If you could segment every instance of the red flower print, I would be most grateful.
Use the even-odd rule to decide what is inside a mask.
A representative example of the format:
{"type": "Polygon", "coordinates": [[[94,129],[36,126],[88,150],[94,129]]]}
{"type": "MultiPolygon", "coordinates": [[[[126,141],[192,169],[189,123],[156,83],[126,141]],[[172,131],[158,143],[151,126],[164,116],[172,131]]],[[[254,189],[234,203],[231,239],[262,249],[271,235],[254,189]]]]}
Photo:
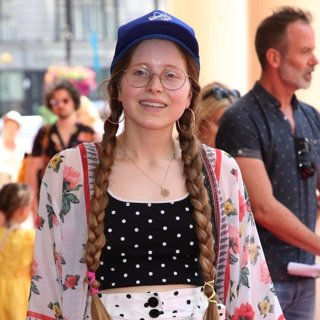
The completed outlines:
{"type": "Polygon", "coordinates": [[[78,284],[79,276],[77,275],[67,275],[65,279],[65,281],[63,285],[64,289],[65,290],[70,288],[71,289],[75,289],[75,288],[78,284]]]}
{"type": "Polygon", "coordinates": [[[70,166],[66,166],[64,169],[63,173],[64,179],[68,184],[69,186],[69,190],[71,190],[75,188],[78,184],[79,183],[79,179],[80,173],[76,171],[71,167],[70,166]]]}
{"type": "Polygon", "coordinates": [[[39,229],[40,230],[41,230],[44,224],[44,219],[39,215],[37,215],[35,221],[35,228],[39,229]]]}
{"type": "Polygon", "coordinates": [[[245,303],[247,304],[241,304],[239,308],[236,308],[235,312],[232,318],[232,320],[253,320],[255,315],[254,311],[252,307],[249,303],[245,303]]]}

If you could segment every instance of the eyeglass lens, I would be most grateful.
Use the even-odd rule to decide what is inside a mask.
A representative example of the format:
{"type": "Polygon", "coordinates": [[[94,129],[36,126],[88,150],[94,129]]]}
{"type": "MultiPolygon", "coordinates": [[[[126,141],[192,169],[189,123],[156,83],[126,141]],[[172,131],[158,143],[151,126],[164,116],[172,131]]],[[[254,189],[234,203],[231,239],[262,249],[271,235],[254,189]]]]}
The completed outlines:
{"type": "Polygon", "coordinates": [[[66,98],[64,98],[59,100],[57,99],[51,99],[49,102],[51,106],[56,106],[61,103],[65,104],[69,103],[70,99],[66,98]]]}
{"type": "Polygon", "coordinates": [[[240,98],[240,96],[241,96],[239,91],[235,89],[228,89],[221,87],[214,87],[208,92],[204,95],[202,99],[204,100],[211,96],[212,96],[217,100],[228,99],[231,97],[235,98],[236,99],[240,98]]]}
{"type": "Polygon", "coordinates": [[[131,86],[137,88],[141,88],[147,86],[151,81],[153,76],[156,75],[159,77],[161,83],[164,88],[172,91],[180,89],[185,83],[187,76],[182,70],[173,67],[164,69],[160,74],[153,73],[148,69],[144,67],[140,66],[132,66],[123,71],[126,75],[127,81],[131,86]]]}
{"type": "Polygon", "coordinates": [[[298,163],[298,167],[302,178],[308,178],[314,175],[315,171],[315,165],[311,160],[307,159],[307,158],[311,151],[311,146],[310,142],[308,138],[302,137],[296,137],[295,140],[295,145],[298,163]]]}

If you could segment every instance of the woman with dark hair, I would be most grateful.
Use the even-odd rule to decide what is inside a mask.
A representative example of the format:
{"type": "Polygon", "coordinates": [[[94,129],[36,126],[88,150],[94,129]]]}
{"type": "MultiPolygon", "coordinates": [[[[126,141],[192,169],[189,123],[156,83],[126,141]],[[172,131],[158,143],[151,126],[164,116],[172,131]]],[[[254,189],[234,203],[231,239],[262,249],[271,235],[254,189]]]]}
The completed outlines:
{"type": "Polygon", "coordinates": [[[125,319],[129,320],[154,319],[198,319],[215,320],[229,318],[238,319],[245,315],[275,319],[282,315],[268,272],[241,176],[235,161],[224,153],[201,145],[194,134],[195,114],[200,89],[198,81],[200,68],[198,45],[193,29],[182,21],[164,11],[154,11],[120,27],[114,56],[111,66],[111,77],[106,83],[111,113],[104,124],[104,133],[101,144],[84,143],[78,147],[61,152],[51,160],[45,174],[41,191],[35,258],[38,267],[32,282],[28,319],[125,319]],[[125,121],[123,133],[117,135],[120,121],[125,121]],[[177,125],[178,141],[173,138],[173,128],[177,125]]]}

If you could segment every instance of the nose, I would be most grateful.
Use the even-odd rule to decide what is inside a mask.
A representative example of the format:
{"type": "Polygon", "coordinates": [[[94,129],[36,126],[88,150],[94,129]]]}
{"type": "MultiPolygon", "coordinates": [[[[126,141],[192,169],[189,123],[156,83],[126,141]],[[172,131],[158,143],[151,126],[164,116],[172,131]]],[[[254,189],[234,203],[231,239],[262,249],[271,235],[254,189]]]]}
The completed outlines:
{"type": "Polygon", "coordinates": [[[148,90],[155,91],[163,91],[163,87],[161,82],[160,79],[160,75],[155,73],[154,73],[150,75],[150,79],[148,84],[147,86],[148,90]]]}
{"type": "Polygon", "coordinates": [[[314,66],[318,64],[319,62],[319,61],[315,54],[313,52],[312,59],[312,65],[314,66]]]}

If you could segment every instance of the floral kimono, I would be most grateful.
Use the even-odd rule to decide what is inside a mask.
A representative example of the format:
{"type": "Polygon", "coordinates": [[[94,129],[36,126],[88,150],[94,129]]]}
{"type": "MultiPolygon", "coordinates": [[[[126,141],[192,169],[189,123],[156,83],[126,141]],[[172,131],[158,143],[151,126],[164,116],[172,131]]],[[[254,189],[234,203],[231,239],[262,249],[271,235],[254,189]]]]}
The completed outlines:
{"type": "MultiPolygon", "coordinates": [[[[51,159],[42,182],[38,216],[36,225],[37,229],[35,249],[35,272],[32,278],[30,298],[27,317],[28,320],[83,320],[90,306],[90,297],[85,279],[87,270],[84,258],[85,248],[87,240],[87,220],[90,209],[90,196],[93,190],[93,171],[99,161],[98,156],[99,143],[83,143],[77,147],[63,151],[51,159]]],[[[226,305],[227,319],[237,320],[244,319],[249,320],[253,319],[280,320],[284,319],[271,279],[257,232],[249,201],[238,166],[234,159],[222,151],[204,146],[201,151],[204,164],[204,172],[211,202],[214,206],[214,216],[213,221],[216,244],[216,264],[217,274],[215,279],[216,289],[220,301],[226,305]]]]}

